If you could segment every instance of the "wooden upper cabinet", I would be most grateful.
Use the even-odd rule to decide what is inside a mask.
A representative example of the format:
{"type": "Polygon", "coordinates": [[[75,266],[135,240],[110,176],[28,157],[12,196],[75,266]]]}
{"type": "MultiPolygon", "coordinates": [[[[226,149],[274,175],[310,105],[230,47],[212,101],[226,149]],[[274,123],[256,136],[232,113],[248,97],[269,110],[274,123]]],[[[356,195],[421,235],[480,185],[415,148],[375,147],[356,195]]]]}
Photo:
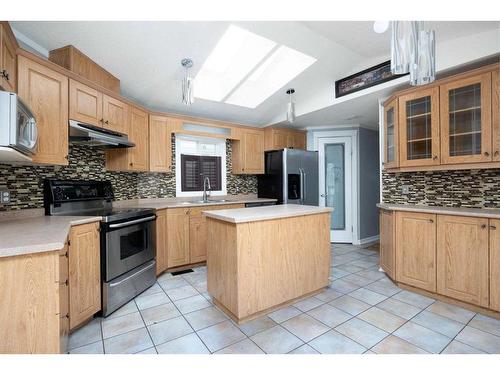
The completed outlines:
{"type": "Polygon", "coordinates": [[[399,153],[398,122],[398,100],[394,99],[386,104],[384,108],[384,168],[394,168],[399,166],[399,153]]]}
{"type": "Polygon", "coordinates": [[[440,86],[441,116],[441,135],[442,139],[441,148],[443,164],[486,162],[492,161],[492,138],[491,115],[491,71],[483,74],[455,80],[440,86]]]}
{"type": "Polygon", "coordinates": [[[492,71],[492,122],[493,146],[492,150],[493,156],[493,161],[500,162],[500,70],[499,69],[492,71]]]}
{"type": "Polygon", "coordinates": [[[149,165],[150,171],[161,172],[171,172],[172,150],[171,135],[174,130],[180,126],[182,120],[161,116],[151,115],[149,122],[149,165]]]}
{"type": "Polygon", "coordinates": [[[288,147],[292,147],[296,149],[303,149],[305,150],[307,148],[306,143],[307,143],[306,138],[306,133],[304,132],[291,132],[289,136],[289,140],[291,137],[291,142],[289,141],[290,146],[288,147]]]}
{"type": "Polygon", "coordinates": [[[70,328],[72,329],[89,319],[97,312],[101,310],[100,248],[99,223],[91,223],[73,227],[71,228],[68,255],[69,253],[69,276],[70,310],[70,328]]]}
{"type": "Polygon", "coordinates": [[[0,24],[0,86],[4,88],[7,91],[16,92],[17,84],[17,72],[16,49],[15,45],[6,29],[6,26],[0,24]]]}
{"type": "Polygon", "coordinates": [[[436,292],[436,214],[405,212],[397,212],[396,215],[397,220],[396,225],[396,270],[397,280],[405,284],[427,290],[432,292],[436,292]]]}
{"type": "Polygon", "coordinates": [[[49,52],[49,60],[103,87],[118,93],[120,92],[120,81],[110,73],[101,67],[91,59],[72,45],[68,45],[49,52]]]}
{"type": "Polygon", "coordinates": [[[440,164],[440,140],[439,117],[439,87],[435,87],[427,89],[422,89],[412,93],[399,97],[399,164],[401,167],[414,166],[427,166],[440,164]]]}
{"type": "Polygon", "coordinates": [[[391,279],[395,279],[395,261],[396,263],[395,254],[395,226],[394,211],[380,210],[380,266],[391,279]]]}
{"type": "Polygon", "coordinates": [[[119,100],[104,94],[102,97],[102,113],[103,123],[101,124],[105,129],[113,131],[124,134],[129,134],[129,124],[128,105],[125,103],[119,100]]]}
{"type": "Polygon", "coordinates": [[[493,310],[500,311],[500,219],[495,220],[490,219],[489,228],[489,259],[490,285],[489,283],[490,291],[490,308],[493,310]]]}
{"type": "Polygon", "coordinates": [[[69,96],[69,115],[70,119],[82,122],[88,124],[101,127],[103,126],[103,96],[101,92],[74,80],[70,79],[69,96]]]}
{"type": "Polygon", "coordinates": [[[156,265],[157,269],[156,273],[158,275],[167,269],[167,210],[157,210],[156,229],[156,265]]]}
{"type": "Polygon", "coordinates": [[[135,146],[127,149],[129,156],[129,169],[137,171],[148,171],[149,167],[149,119],[148,113],[133,106],[130,111],[130,121],[129,140],[135,143],[135,146]]]}
{"type": "Polygon", "coordinates": [[[289,148],[306,149],[306,133],[302,131],[293,130],[281,128],[264,128],[265,138],[265,150],[276,150],[285,148],[289,148]]]}
{"type": "Polygon", "coordinates": [[[264,173],[264,132],[260,130],[254,130],[246,129],[241,131],[241,137],[239,141],[233,142],[232,156],[233,160],[232,161],[233,173],[238,174],[260,174],[264,173]]]}
{"type": "Polygon", "coordinates": [[[18,60],[18,94],[32,110],[37,120],[38,136],[38,142],[36,152],[33,158],[33,162],[40,163],[67,165],[68,163],[68,78],[61,74],[19,55],[18,60]]]}
{"type": "Polygon", "coordinates": [[[488,266],[489,262],[488,241],[488,219],[484,218],[466,217],[443,215],[438,215],[437,270],[437,293],[473,304],[485,307],[489,307],[489,287],[488,266]]]}
{"type": "Polygon", "coordinates": [[[168,239],[167,246],[167,267],[171,268],[184,265],[190,263],[190,236],[189,238],[190,230],[190,209],[186,208],[179,208],[175,209],[167,209],[167,235],[168,239]]]}

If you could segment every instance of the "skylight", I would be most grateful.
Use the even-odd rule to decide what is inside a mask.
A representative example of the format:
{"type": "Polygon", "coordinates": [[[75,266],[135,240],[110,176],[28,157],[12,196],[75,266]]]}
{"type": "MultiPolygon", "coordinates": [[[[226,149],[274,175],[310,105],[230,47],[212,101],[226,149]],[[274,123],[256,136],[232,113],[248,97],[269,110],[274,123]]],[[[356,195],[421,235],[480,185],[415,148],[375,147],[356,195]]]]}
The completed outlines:
{"type": "Polygon", "coordinates": [[[231,25],[220,40],[201,68],[195,79],[195,96],[198,98],[227,103],[251,108],[255,108],[282,87],[315,62],[315,58],[283,45],[279,45],[273,41],[233,25],[231,25]]]}
{"type": "Polygon", "coordinates": [[[238,83],[242,81],[251,71],[276,45],[273,41],[259,36],[255,34],[235,26],[231,25],[222,37],[201,68],[195,79],[195,97],[216,101],[222,101],[238,83]]]}

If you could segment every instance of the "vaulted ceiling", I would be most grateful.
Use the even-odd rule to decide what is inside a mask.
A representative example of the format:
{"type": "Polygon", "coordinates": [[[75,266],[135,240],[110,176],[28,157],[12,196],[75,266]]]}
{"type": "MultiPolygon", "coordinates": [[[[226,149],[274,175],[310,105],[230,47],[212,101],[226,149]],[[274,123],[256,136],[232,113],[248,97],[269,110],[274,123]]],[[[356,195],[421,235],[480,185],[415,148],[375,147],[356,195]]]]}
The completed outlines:
{"type": "MultiPolygon", "coordinates": [[[[123,95],[154,110],[185,114],[260,126],[278,122],[287,102],[286,88],[292,87],[296,89],[295,99],[296,103],[307,102],[320,94],[324,103],[333,102],[335,80],[386,60],[389,56],[389,33],[375,34],[372,28],[373,22],[349,21],[315,22],[166,22],[101,21],[97,22],[26,21],[10,23],[14,29],[47,51],[70,44],[75,46],[120,79],[123,95]],[[181,103],[181,80],[184,73],[179,61],[186,56],[194,60],[193,72],[194,76],[230,24],[234,24],[260,35],[314,57],[318,61],[254,109],[199,99],[191,106],[187,107],[181,103]]],[[[426,27],[435,29],[438,42],[499,28],[499,22],[428,22],[426,27]]],[[[355,106],[342,109],[341,117],[332,115],[332,123],[351,117],[361,116],[366,121],[373,121],[376,117],[376,98],[371,98],[369,104],[373,104],[368,114],[364,102],[357,115],[355,106]]],[[[302,122],[301,126],[314,125],[314,116],[309,124],[302,122]]]]}

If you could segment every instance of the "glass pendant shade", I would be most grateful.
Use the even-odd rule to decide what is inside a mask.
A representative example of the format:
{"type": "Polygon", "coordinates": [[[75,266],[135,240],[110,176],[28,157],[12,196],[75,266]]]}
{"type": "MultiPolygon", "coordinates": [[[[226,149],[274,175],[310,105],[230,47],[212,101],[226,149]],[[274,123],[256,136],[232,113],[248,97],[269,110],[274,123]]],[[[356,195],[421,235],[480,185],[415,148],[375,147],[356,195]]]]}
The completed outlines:
{"type": "Polygon", "coordinates": [[[194,79],[187,75],[183,78],[182,83],[182,103],[186,105],[190,105],[194,103],[194,79]]]}
{"type": "Polygon", "coordinates": [[[410,71],[410,84],[414,86],[429,84],[435,80],[435,31],[430,31],[422,30],[419,34],[417,48],[417,55],[416,62],[410,71]]]}
{"type": "Polygon", "coordinates": [[[181,65],[185,68],[185,75],[182,81],[182,103],[186,105],[190,105],[194,103],[194,78],[189,75],[189,70],[193,65],[193,61],[189,58],[185,58],[181,61],[181,65]]]}
{"type": "Polygon", "coordinates": [[[295,118],[295,105],[293,102],[289,102],[287,106],[287,122],[292,123],[294,122],[295,118]]]}
{"type": "Polygon", "coordinates": [[[289,95],[289,102],[287,105],[287,111],[286,115],[288,124],[289,123],[293,123],[295,119],[295,105],[293,102],[293,94],[295,93],[295,89],[291,88],[286,91],[287,95],[289,95]]]}
{"type": "Polygon", "coordinates": [[[416,60],[418,38],[422,25],[422,21],[391,21],[391,72],[394,74],[404,74],[409,73],[416,60]]]}

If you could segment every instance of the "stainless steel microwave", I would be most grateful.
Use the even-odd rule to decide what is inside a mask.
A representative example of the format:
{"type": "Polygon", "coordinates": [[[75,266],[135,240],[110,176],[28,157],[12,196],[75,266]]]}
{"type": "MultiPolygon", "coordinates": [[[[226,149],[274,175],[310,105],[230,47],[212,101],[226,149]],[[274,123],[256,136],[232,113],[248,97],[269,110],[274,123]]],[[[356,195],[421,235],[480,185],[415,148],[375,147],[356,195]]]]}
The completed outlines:
{"type": "Polygon", "coordinates": [[[34,153],[36,148],[38,136],[36,120],[34,116],[30,110],[15,93],[0,91],[0,146],[13,148],[24,154],[30,155],[34,153]]]}

